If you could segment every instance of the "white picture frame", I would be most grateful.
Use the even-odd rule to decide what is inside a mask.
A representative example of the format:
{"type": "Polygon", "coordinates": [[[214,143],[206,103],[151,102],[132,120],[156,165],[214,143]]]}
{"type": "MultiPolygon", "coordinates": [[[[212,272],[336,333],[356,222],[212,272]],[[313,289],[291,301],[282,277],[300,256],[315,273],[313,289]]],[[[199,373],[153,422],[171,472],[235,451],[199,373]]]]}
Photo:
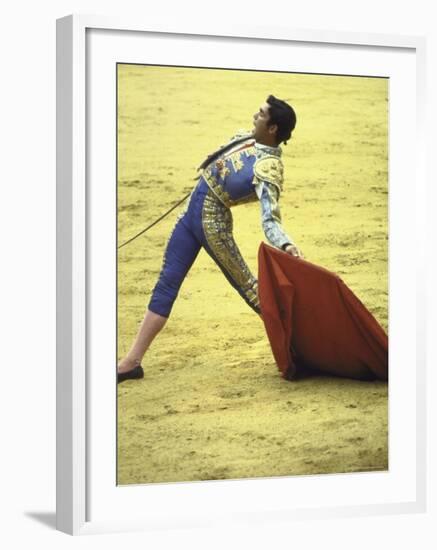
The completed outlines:
{"type": "MultiPolygon", "coordinates": [[[[179,28],[170,24],[154,25],[143,22],[92,16],[74,15],[58,20],[57,25],[57,529],[70,534],[76,534],[162,527],[208,525],[210,521],[200,516],[198,508],[187,506],[180,518],[160,512],[158,503],[155,515],[149,511],[128,519],[109,514],[96,520],[89,515],[89,491],[93,458],[90,452],[89,412],[95,385],[90,389],[90,337],[87,329],[90,304],[88,243],[90,220],[87,153],[87,119],[90,105],[87,86],[89,75],[87,34],[95,30],[110,33],[136,33],[136,37],[151,35],[163,40],[173,37],[193,37],[199,40],[218,37],[229,42],[268,44],[280,43],[284,47],[295,44],[313,44],[321,47],[358,48],[363,50],[397,51],[400,57],[405,53],[414,57],[416,101],[414,112],[416,155],[413,162],[415,174],[416,226],[411,238],[416,250],[417,261],[414,269],[416,318],[409,328],[415,332],[414,352],[416,372],[414,394],[417,408],[412,433],[416,442],[413,450],[414,479],[410,488],[411,498],[392,498],[388,502],[322,505],[315,507],[283,504],[274,509],[255,500],[259,482],[246,480],[243,485],[233,487],[233,491],[252,496],[253,507],[240,516],[235,515],[236,521],[254,521],[259,518],[278,519],[325,518],[376,514],[415,513],[426,510],[426,417],[425,298],[425,251],[418,237],[424,230],[425,195],[424,138],[425,39],[420,37],[328,32],[280,28],[256,28],[234,27],[227,30],[212,28],[179,28]]],[[[155,504],[171,495],[169,485],[151,488],[155,504]]],[[[212,497],[201,488],[209,483],[193,485],[187,489],[201,500],[212,497]]],[[[326,480],[315,480],[331,492],[338,482],[333,475],[326,480]]],[[[230,491],[229,482],[213,485],[225,498],[230,491]]],[[[123,488],[123,498],[130,499],[128,491],[139,493],[142,487],[123,488]]],[[[262,489],[274,496],[278,484],[262,489]]],[[[224,514],[217,513],[216,522],[231,520],[224,514]]],[[[393,210],[403,207],[396,203],[393,210]]],[[[130,62],[124,56],[122,62],[130,62]]]]}

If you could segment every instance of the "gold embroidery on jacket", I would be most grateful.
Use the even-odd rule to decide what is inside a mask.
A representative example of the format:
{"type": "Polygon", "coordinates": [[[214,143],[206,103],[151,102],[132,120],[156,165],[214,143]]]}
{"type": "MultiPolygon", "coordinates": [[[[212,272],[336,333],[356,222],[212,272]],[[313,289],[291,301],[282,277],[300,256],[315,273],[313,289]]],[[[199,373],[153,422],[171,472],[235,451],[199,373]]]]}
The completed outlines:
{"type": "Polygon", "coordinates": [[[231,200],[229,193],[226,192],[217,180],[211,173],[209,169],[203,171],[202,175],[209,187],[225,207],[229,208],[233,206],[250,202],[253,202],[257,200],[256,194],[252,191],[247,195],[236,200],[231,200]]]}
{"type": "Polygon", "coordinates": [[[230,172],[230,171],[225,162],[224,159],[220,159],[215,162],[218,172],[218,174],[221,179],[225,179],[228,174],[229,176],[230,172]]]}
{"type": "Polygon", "coordinates": [[[244,164],[241,159],[241,153],[237,153],[239,154],[232,155],[230,158],[235,172],[237,172],[243,168],[244,164]]]}

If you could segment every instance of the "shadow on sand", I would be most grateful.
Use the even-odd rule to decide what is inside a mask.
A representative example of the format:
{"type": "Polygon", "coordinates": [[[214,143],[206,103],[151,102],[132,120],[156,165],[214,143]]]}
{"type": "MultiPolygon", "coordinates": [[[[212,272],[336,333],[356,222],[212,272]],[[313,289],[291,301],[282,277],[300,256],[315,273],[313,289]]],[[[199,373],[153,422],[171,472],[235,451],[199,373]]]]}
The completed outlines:
{"type": "Polygon", "coordinates": [[[56,529],[56,512],[25,512],[25,516],[34,520],[52,529],[56,529]]]}

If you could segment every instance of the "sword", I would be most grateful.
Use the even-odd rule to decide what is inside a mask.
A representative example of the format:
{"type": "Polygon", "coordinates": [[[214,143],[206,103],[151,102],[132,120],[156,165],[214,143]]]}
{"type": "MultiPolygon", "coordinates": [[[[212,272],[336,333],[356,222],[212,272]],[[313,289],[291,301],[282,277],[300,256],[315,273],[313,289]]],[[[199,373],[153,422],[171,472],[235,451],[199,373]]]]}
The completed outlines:
{"type": "MultiPolygon", "coordinates": [[[[197,169],[199,171],[203,170],[217,158],[224,153],[236,145],[251,138],[250,133],[242,137],[232,140],[227,144],[208,156],[205,160],[197,169]]],[[[164,218],[170,213],[178,206],[181,204],[190,196],[191,192],[190,192],[179,201],[175,204],[164,214],[147,227],[119,246],[118,245],[118,249],[122,248],[150,229],[164,218]]],[[[195,180],[199,179],[196,176],[195,180]]]]}
{"type": "Polygon", "coordinates": [[[172,206],[169,210],[148,226],[122,244],[118,246],[118,249],[122,248],[128,244],[147,231],[163,219],[169,214],[178,206],[184,202],[191,194],[191,192],[186,195],[179,201],[172,206]]]}

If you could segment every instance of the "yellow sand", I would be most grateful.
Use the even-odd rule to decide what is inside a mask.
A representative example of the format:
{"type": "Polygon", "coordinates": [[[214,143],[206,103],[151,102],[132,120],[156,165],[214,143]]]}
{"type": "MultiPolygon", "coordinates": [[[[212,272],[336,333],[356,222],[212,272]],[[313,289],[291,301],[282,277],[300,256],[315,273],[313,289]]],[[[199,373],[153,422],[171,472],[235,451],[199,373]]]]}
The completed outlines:
{"type": "MultiPolygon", "coordinates": [[[[192,188],[195,169],[206,156],[241,128],[252,129],[252,116],[270,93],[290,101],[297,113],[298,123],[292,140],[283,149],[285,183],[280,202],[285,230],[292,236],[308,260],[338,273],[387,330],[388,283],[387,276],[387,110],[388,82],[384,79],[119,65],[118,72],[118,236],[120,244],[150,223],[192,188]]],[[[118,385],[118,483],[123,484],[381,470],[388,468],[388,390],[386,383],[319,377],[290,383],[279,376],[261,321],[233,289],[203,250],[183,285],[167,325],[144,358],[145,379],[118,385]]],[[[165,245],[180,208],[145,235],[118,251],[118,358],[126,354],[141,320],[161,266],[165,245]]],[[[245,258],[255,274],[257,249],[263,238],[258,205],[254,203],[233,208],[235,237],[245,258]]]]}

